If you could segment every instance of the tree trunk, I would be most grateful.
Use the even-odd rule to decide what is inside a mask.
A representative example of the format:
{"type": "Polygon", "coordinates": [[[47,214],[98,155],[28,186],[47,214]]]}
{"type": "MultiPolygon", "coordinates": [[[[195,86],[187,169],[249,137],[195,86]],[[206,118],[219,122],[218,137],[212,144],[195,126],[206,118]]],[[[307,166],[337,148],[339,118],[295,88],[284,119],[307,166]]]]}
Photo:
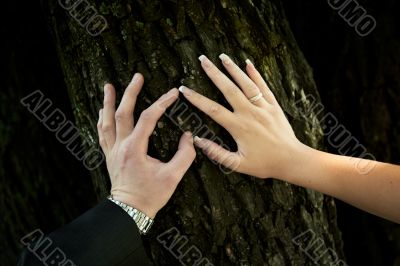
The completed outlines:
{"type": "MultiPolygon", "coordinates": [[[[87,141],[88,146],[97,146],[96,124],[99,110],[102,105],[102,88],[105,82],[112,82],[117,88],[119,99],[134,72],[144,73],[146,84],[140,95],[135,116],[170,88],[185,84],[215,100],[226,103],[201,70],[197,57],[204,53],[215,62],[219,62],[218,55],[223,52],[230,54],[241,66],[247,57],[259,68],[288,116],[298,138],[303,142],[315,148],[323,149],[321,124],[313,111],[308,113],[306,118],[295,105],[306,111],[310,106],[303,96],[312,95],[319,100],[311,70],[298,47],[285,17],[281,3],[277,0],[241,1],[150,1],[130,1],[96,2],[94,9],[107,20],[108,28],[96,37],[91,35],[72,16],[83,2],[79,2],[73,7],[64,8],[55,1],[45,1],[43,5],[53,34],[77,124],[87,141]]],[[[148,253],[155,265],[176,265],[177,261],[172,254],[182,254],[192,246],[197,246],[204,258],[216,265],[314,265],[313,260],[292,239],[309,229],[323,242],[326,248],[336,251],[338,258],[343,259],[341,236],[336,224],[336,211],[333,199],[318,193],[300,188],[278,181],[264,181],[234,173],[226,174],[210,161],[199,153],[195,162],[183,179],[173,197],[165,208],[157,215],[155,224],[149,235],[143,239],[148,253]],[[156,237],[174,227],[189,240],[186,245],[179,245],[183,249],[170,251],[156,237]]],[[[183,130],[196,128],[191,121],[177,125],[166,116],[161,119],[152,137],[150,154],[167,161],[176,150],[177,142],[183,130]]],[[[99,200],[109,193],[107,169],[103,166],[92,171],[92,180],[99,200]]],[[[234,144],[228,134],[199,111],[190,107],[202,120],[205,125],[234,149],[234,144]]],[[[324,259],[335,261],[333,253],[330,259],[325,254],[324,259]]]]}

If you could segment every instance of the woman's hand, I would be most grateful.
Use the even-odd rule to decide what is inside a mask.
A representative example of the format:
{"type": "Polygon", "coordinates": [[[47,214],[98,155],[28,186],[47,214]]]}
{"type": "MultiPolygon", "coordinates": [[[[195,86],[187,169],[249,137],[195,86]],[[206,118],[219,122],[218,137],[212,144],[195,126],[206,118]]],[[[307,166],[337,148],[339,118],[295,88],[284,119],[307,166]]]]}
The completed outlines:
{"type": "Polygon", "coordinates": [[[136,100],[144,82],[143,75],[136,73],[125,91],[117,111],[115,111],[115,100],[116,96],[114,87],[110,84],[104,86],[104,109],[100,110],[98,126],[99,141],[105,155],[112,186],[111,191],[113,198],[131,206],[143,212],[149,217],[154,218],[156,214],[168,201],[185,173],[195,158],[195,151],[191,133],[187,132],[181,137],[177,153],[167,164],[147,155],[148,142],[157,122],[166,110],[178,97],[179,91],[175,88],[162,96],[142,113],[136,125],[134,125],[133,113],[136,100]]]}
{"type": "Polygon", "coordinates": [[[262,178],[274,177],[292,184],[318,191],[337,198],[363,210],[396,222],[400,223],[400,166],[377,162],[364,159],[335,155],[316,150],[301,143],[297,139],[280,106],[260,74],[248,60],[246,69],[247,75],[224,54],[220,56],[224,66],[232,77],[236,84],[227,77],[204,56],[200,57],[204,69],[209,77],[222,92],[235,111],[233,112],[186,87],[180,88],[186,98],[193,104],[208,115],[227,130],[234,137],[239,151],[229,152],[210,140],[195,138],[195,145],[199,147],[212,159],[236,171],[262,178]],[[360,172],[356,166],[360,164],[374,167],[367,173],[360,172]],[[263,98],[256,97],[261,91],[263,98]]]}
{"type": "Polygon", "coordinates": [[[287,169],[296,162],[296,155],[304,146],[297,139],[289,123],[277,101],[260,74],[251,62],[247,60],[246,75],[227,55],[223,54],[220,57],[224,66],[232,77],[236,84],[225,75],[204,55],[199,58],[203,68],[208,76],[223,94],[234,110],[233,112],[189,88],[183,86],[179,88],[187,100],[204,112],[228,131],[237,143],[238,148],[237,152],[230,152],[213,142],[204,138],[194,137],[195,145],[202,149],[208,157],[235,171],[262,178],[273,177],[280,178],[287,174],[287,169]],[[255,102],[251,103],[249,99],[255,102]]]}

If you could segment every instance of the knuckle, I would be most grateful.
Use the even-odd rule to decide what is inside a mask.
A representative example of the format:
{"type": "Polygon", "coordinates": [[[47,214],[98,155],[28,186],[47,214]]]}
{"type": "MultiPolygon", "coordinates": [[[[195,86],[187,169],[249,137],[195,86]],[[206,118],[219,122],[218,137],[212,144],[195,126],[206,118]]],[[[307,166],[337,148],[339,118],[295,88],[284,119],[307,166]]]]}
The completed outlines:
{"type": "Polygon", "coordinates": [[[112,130],[112,124],[110,123],[103,123],[102,126],[102,128],[101,128],[103,132],[107,132],[112,130]]]}
{"type": "Polygon", "coordinates": [[[218,68],[214,65],[212,64],[213,65],[209,66],[208,71],[209,75],[218,76],[219,76],[220,72],[218,68]]]}
{"type": "Polygon", "coordinates": [[[255,118],[259,119],[263,119],[264,115],[264,110],[257,108],[255,108],[252,104],[250,111],[251,115],[255,118]]]}
{"type": "Polygon", "coordinates": [[[213,146],[211,141],[205,140],[205,144],[204,142],[203,146],[204,144],[203,149],[204,150],[208,152],[211,152],[212,150],[212,148],[213,146]]]}
{"type": "Polygon", "coordinates": [[[249,125],[247,121],[242,121],[242,122],[237,124],[236,132],[241,134],[245,134],[249,132],[249,129],[253,126],[255,125],[249,125]]]}
{"type": "Polygon", "coordinates": [[[153,105],[152,107],[148,108],[149,109],[153,108],[155,109],[159,109],[163,111],[165,111],[167,107],[166,98],[167,97],[165,93],[164,95],[157,100],[153,105]]]}
{"type": "Polygon", "coordinates": [[[142,112],[140,116],[140,120],[142,120],[147,121],[151,119],[152,115],[151,109],[149,108],[146,109],[142,112]]]}
{"type": "Polygon", "coordinates": [[[104,102],[104,106],[109,105],[111,105],[112,101],[110,97],[104,97],[103,104],[104,102]]]}
{"type": "Polygon", "coordinates": [[[121,153],[123,160],[126,160],[124,161],[128,160],[131,155],[131,150],[130,150],[128,145],[126,145],[121,148],[121,153]]]}
{"type": "Polygon", "coordinates": [[[220,106],[218,104],[214,103],[212,103],[209,107],[209,113],[214,115],[219,113],[220,111],[220,106]]]}
{"type": "Polygon", "coordinates": [[[222,156],[223,152],[222,148],[221,150],[219,146],[214,146],[211,151],[211,152],[215,158],[220,158],[222,156]]]}
{"type": "Polygon", "coordinates": [[[213,153],[213,150],[210,145],[207,145],[203,147],[203,151],[207,154],[206,155],[210,157],[213,153]]]}
{"type": "Polygon", "coordinates": [[[274,104],[279,105],[279,104],[273,92],[268,89],[269,90],[268,94],[270,95],[269,98],[270,96],[273,106],[274,104]]]}
{"type": "Polygon", "coordinates": [[[122,120],[126,118],[127,116],[126,112],[119,110],[117,110],[115,114],[115,119],[117,122],[122,120]]]}
{"type": "Polygon", "coordinates": [[[129,161],[132,163],[137,163],[138,161],[138,157],[136,152],[135,154],[134,143],[133,145],[131,141],[124,141],[126,142],[121,142],[121,143],[120,147],[118,151],[119,155],[123,162],[125,162],[129,161]]]}
{"type": "Polygon", "coordinates": [[[235,86],[228,86],[226,90],[226,93],[231,96],[234,96],[238,94],[239,92],[239,88],[238,88],[235,86]]]}
{"type": "Polygon", "coordinates": [[[258,87],[254,85],[255,86],[251,86],[247,88],[248,93],[250,97],[253,97],[259,94],[260,92],[260,91],[258,87]]]}
{"type": "Polygon", "coordinates": [[[214,149],[212,148],[208,150],[207,153],[208,157],[213,160],[217,161],[219,159],[220,155],[217,149],[214,149]]]}

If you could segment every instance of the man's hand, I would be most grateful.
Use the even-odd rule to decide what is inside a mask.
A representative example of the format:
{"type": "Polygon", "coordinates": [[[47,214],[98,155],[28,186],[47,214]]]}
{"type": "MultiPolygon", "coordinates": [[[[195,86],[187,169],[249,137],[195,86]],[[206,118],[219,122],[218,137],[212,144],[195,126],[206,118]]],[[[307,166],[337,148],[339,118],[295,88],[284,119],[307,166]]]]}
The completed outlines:
{"type": "Polygon", "coordinates": [[[126,89],[118,109],[115,112],[115,101],[116,95],[114,87],[110,84],[106,84],[104,88],[104,109],[100,109],[98,126],[99,141],[105,155],[112,186],[111,191],[113,198],[131,206],[141,211],[151,218],[155,217],[156,213],[167,203],[183,176],[190,166],[196,156],[191,133],[187,132],[181,137],[177,153],[167,164],[147,155],[148,142],[157,122],[166,110],[178,97],[179,91],[175,88],[163,95],[147,109],[143,111],[136,125],[134,125],[133,113],[137,97],[144,83],[144,77],[137,72],[126,89]]]}

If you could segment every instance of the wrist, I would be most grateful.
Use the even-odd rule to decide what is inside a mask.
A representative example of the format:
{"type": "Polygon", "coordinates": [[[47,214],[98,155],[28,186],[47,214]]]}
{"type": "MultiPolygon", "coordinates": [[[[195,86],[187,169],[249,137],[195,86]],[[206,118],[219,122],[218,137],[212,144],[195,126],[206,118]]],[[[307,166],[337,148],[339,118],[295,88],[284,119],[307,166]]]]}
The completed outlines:
{"type": "Polygon", "coordinates": [[[297,151],[293,153],[293,160],[292,165],[288,168],[283,180],[289,183],[299,186],[326,194],[332,195],[332,191],[338,189],[336,178],[333,173],[338,171],[337,165],[333,167],[330,163],[333,159],[328,159],[335,155],[329,154],[312,148],[303,144],[298,147],[297,151]]]}
{"type": "Polygon", "coordinates": [[[136,199],[138,198],[134,196],[127,192],[120,190],[113,189],[112,188],[111,193],[113,199],[123,203],[136,209],[143,213],[147,216],[152,219],[154,219],[158,211],[151,207],[142,200],[136,199]]]}
{"type": "Polygon", "coordinates": [[[143,235],[147,234],[151,227],[154,222],[154,220],[149,217],[145,214],[137,209],[124,203],[114,199],[113,198],[112,196],[109,196],[108,199],[120,207],[132,218],[136,225],[139,230],[140,234],[144,234],[143,235]]]}
{"type": "Polygon", "coordinates": [[[283,170],[281,175],[278,178],[289,183],[299,185],[303,185],[299,180],[301,177],[309,175],[307,172],[313,171],[313,164],[317,163],[318,156],[315,156],[319,151],[306,145],[299,141],[291,147],[288,157],[287,163],[283,170]]]}

